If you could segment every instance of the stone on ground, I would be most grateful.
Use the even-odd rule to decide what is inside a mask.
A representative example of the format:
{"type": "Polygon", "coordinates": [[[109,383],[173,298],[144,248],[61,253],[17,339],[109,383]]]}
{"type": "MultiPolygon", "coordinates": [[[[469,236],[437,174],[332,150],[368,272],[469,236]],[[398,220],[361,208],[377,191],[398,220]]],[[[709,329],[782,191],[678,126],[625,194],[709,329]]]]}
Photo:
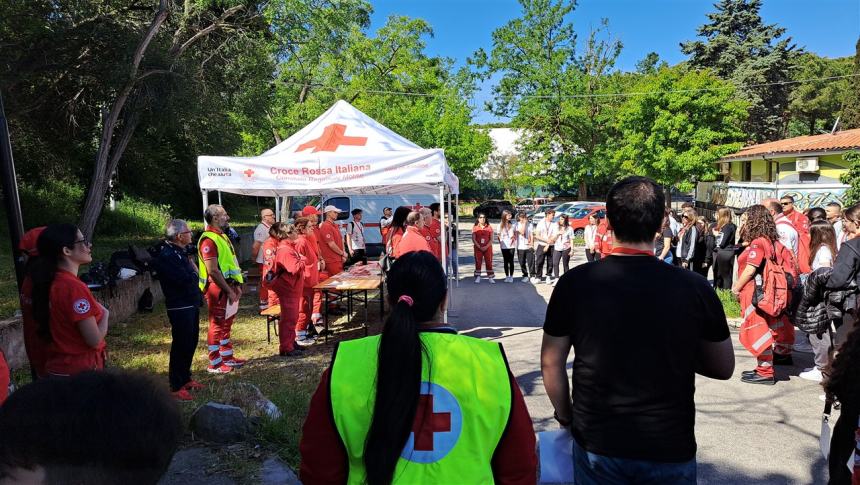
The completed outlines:
{"type": "Polygon", "coordinates": [[[250,424],[241,408],[234,406],[212,402],[209,402],[196,410],[191,419],[191,429],[197,437],[206,441],[218,443],[232,443],[243,441],[248,435],[250,431],[250,424]]]}

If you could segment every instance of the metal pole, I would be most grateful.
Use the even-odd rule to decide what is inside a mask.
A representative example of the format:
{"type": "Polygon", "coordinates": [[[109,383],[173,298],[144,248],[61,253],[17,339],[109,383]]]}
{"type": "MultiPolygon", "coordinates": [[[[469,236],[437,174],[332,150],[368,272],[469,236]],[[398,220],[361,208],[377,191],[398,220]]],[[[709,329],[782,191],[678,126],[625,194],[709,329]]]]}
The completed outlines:
{"type": "MultiPolygon", "coordinates": [[[[455,225],[456,229],[454,232],[454,237],[458,239],[459,215],[459,194],[455,194],[455,206],[456,210],[455,215],[455,225]]],[[[459,287],[459,265],[456,265],[454,273],[455,274],[456,286],[459,287]]],[[[458,254],[459,246],[455,254],[458,254]]]]}
{"type": "Polygon", "coordinates": [[[222,193],[220,190],[216,193],[218,193],[218,204],[223,206],[222,201],[222,193]]]}
{"type": "Polygon", "coordinates": [[[205,188],[201,190],[202,194],[203,218],[204,229],[205,231],[206,225],[205,215],[206,209],[207,209],[209,204],[208,201],[208,192],[205,188]]]}
{"type": "MultiPolygon", "coordinates": [[[[441,259],[446,279],[447,297],[450,305],[451,297],[451,288],[447,265],[447,250],[446,243],[447,245],[446,230],[441,231],[441,259]]],[[[439,185],[439,191],[440,223],[444,223],[445,209],[444,185],[439,185]]],[[[443,316],[443,323],[448,323],[448,306],[447,304],[443,316]]]]}
{"type": "Polygon", "coordinates": [[[16,175],[5,111],[1,94],[0,97],[0,179],[2,179],[3,202],[6,213],[12,249],[11,254],[13,258],[18,289],[20,290],[23,280],[23,262],[15,257],[20,241],[23,236],[23,223],[16,175]]]}

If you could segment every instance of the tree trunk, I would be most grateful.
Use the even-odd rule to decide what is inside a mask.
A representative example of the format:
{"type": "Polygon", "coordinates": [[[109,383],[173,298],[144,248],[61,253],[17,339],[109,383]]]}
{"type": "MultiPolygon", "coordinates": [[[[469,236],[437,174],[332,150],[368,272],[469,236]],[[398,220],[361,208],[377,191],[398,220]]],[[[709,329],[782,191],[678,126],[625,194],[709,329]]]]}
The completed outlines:
{"type": "Polygon", "coordinates": [[[670,209],[672,208],[672,193],[671,186],[665,186],[664,189],[664,193],[665,203],[667,208],[670,209]]]}
{"type": "Polygon", "coordinates": [[[587,200],[588,196],[587,189],[587,185],[585,180],[584,178],[579,181],[579,200],[587,200]]]}

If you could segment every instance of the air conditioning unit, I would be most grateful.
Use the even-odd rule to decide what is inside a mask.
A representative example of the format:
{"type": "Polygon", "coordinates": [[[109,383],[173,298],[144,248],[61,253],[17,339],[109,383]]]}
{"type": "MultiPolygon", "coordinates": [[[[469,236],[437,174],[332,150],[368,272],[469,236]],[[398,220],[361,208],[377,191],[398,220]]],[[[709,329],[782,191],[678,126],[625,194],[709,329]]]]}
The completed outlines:
{"type": "Polygon", "coordinates": [[[811,157],[807,158],[798,158],[796,161],[796,172],[817,172],[819,169],[818,157],[811,157]]]}
{"type": "Polygon", "coordinates": [[[720,165],[720,174],[723,175],[730,175],[731,173],[731,163],[729,162],[721,162],[720,165]]]}

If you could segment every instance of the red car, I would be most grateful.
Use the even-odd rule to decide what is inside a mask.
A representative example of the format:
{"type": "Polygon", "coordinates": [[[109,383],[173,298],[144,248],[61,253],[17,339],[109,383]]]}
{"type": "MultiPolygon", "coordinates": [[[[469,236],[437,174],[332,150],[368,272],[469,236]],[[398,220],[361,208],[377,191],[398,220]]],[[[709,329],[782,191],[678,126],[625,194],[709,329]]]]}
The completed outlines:
{"type": "MultiPolygon", "coordinates": [[[[597,215],[600,220],[604,219],[606,215],[606,209],[605,205],[593,205],[585,207],[571,208],[569,212],[564,212],[564,214],[568,215],[568,224],[574,231],[575,238],[583,237],[584,233],[584,229],[588,224],[589,217],[593,214],[597,215]]],[[[561,214],[557,214],[554,219],[554,222],[557,222],[561,214]]]]}

